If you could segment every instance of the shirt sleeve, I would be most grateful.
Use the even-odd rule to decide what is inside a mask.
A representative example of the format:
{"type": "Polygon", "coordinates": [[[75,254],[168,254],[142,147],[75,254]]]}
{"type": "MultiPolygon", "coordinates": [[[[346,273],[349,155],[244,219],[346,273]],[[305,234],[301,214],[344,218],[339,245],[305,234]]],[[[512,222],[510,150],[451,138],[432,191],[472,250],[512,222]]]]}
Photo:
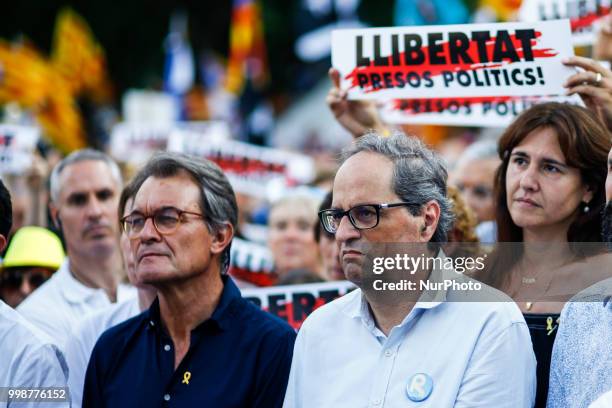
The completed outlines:
{"type": "MultiPolygon", "coordinates": [[[[551,362],[549,381],[549,385],[546,408],[562,407],[567,405],[564,389],[567,385],[563,380],[563,372],[568,343],[568,334],[576,330],[576,327],[567,327],[572,324],[572,319],[568,315],[572,306],[572,302],[568,302],[561,313],[560,319],[560,323],[553,347],[551,362]]],[[[569,368],[565,367],[566,371],[569,368]]]]}
{"type": "Polygon", "coordinates": [[[80,408],[82,403],[83,391],[86,370],[89,358],[89,354],[86,352],[82,343],[82,339],[77,330],[67,343],[65,347],[66,360],[69,368],[68,388],[69,387],[72,400],[72,408],[80,408]]]}
{"type": "Polygon", "coordinates": [[[536,362],[527,326],[524,322],[516,322],[500,331],[484,330],[475,347],[457,396],[455,408],[493,407],[506,408],[530,408],[534,406],[536,389],[536,362]]]}
{"type": "Polygon", "coordinates": [[[302,406],[301,399],[302,384],[301,379],[302,363],[305,352],[305,342],[306,330],[303,325],[302,328],[299,332],[296,339],[293,354],[289,378],[284,400],[283,408],[299,408],[302,406]]]}
{"type": "Polygon", "coordinates": [[[49,407],[66,408],[70,407],[69,398],[66,386],[66,381],[68,374],[66,365],[61,352],[54,345],[46,344],[39,347],[30,346],[25,350],[13,364],[17,368],[12,376],[12,380],[11,387],[22,388],[33,388],[48,387],[57,389],[62,388],[65,393],[65,401],[51,402],[46,403],[40,402],[22,403],[14,404],[8,403],[8,407],[16,406],[26,408],[36,408],[49,407]]]}
{"type": "Polygon", "coordinates": [[[254,408],[281,408],[287,386],[296,334],[292,331],[288,330],[279,340],[275,345],[270,344],[261,351],[266,356],[263,364],[258,371],[258,377],[256,383],[256,394],[252,406],[254,408]]]}
{"type": "Polygon", "coordinates": [[[99,408],[104,407],[101,379],[101,375],[97,353],[95,348],[92,354],[87,367],[82,395],[82,408],[99,408]]]}

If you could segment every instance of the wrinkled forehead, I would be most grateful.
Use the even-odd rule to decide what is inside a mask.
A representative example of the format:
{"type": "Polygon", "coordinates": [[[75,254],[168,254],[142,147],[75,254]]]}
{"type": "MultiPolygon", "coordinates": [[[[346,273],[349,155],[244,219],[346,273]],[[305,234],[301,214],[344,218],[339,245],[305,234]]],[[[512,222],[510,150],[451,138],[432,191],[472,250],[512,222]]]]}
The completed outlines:
{"type": "Polygon", "coordinates": [[[360,152],[349,158],[342,164],[337,173],[333,185],[333,199],[332,206],[335,208],[342,208],[346,209],[356,205],[368,203],[379,203],[398,198],[392,188],[394,165],[392,161],[386,157],[377,153],[365,152],[360,152]]]}
{"type": "Polygon", "coordinates": [[[59,176],[59,187],[60,195],[64,196],[76,192],[99,191],[105,189],[110,189],[116,192],[120,187],[120,182],[113,174],[109,165],[102,161],[87,160],[73,163],[65,167],[59,176]]]}
{"type": "Polygon", "coordinates": [[[132,210],[143,212],[153,211],[165,207],[173,207],[184,210],[200,210],[200,191],[198,186],[192,178],[187,175],[178,173],[180,174],[168,177],[161,177],[151,176],[146,179],[138,190],[133,198],[132,210]]]}

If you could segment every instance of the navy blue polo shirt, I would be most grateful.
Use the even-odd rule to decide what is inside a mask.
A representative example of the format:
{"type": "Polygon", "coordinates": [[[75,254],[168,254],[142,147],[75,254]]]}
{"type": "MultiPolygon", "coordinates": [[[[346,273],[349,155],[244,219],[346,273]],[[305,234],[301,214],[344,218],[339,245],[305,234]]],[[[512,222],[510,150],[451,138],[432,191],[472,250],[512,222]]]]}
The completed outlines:
{"type": "Polygon", "coordinates": [[[295,332],[283,321],[261,310],[243,298],[233,281],[224,276],[224,287],[220,301],[211,318],[203,322],[191,332],[190,348],[178,367],[174,370],[174,346],[160,319],[159,304],[157,298],[147,311],[108,330],[100,337],[92,353],[86,375],[83,397],[83,407],[216,407],[260,407],[270,408],[282,406],[289,374],[295,338],[295,332]]]}

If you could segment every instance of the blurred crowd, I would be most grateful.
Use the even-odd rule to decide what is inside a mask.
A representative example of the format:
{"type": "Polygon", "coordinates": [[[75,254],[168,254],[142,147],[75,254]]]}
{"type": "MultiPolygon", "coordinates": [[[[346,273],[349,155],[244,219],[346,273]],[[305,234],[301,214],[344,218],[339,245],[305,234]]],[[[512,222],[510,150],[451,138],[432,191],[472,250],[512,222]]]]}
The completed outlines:
{"type": "MultiPolygon", "coordinates": [[[[507,129],[465,133],[437,144],[435,150],[383,122],[372,103],[348,100],[335,69],[328,71],[332,83],[325,102],[339,124],[353,136],[345,145],[342,160],[332,160],[340,151],[318,152],[316,174],[309,184],[285,186],[274,194],[253,194],[232,188],[220,168],[208,160],[160,151],[138,168],[129,167],[106,151],[84,148],[66,155],[41,141],[26,172],[4,175],[0,220],[5,247],[0,274],[0,299],[58,348],[67,362],[73,406],[106,406],[98,401],[137,401],[116,390],[134,367],[150,367],[146,353],[158,321],[168,329],[160,338],[172,337],[175,360],[160,358],[160,366],[180,371],[180,381],[198,381],[196,360],[184,368],[180,361],[199,355],[227,377],[232,371],[216,361],[230,356],[206,355],[202,347],[191,351],[189,341],[181,344],[192,317],[184,305],[199,302],[219,327],[204,329],[223,332],[228,317],[221,313],[226,306],[244,326],[243,333],[274,333],[274,343],[264,336],[249,338],[270,360],[262,369],[241,345],[235,349],[246,354],[241,364],[230,364],[235,371],[253,365],[252,375],[264,377],[267,368],[280,377],[277,384],[258,383],[260,406],[325,406],[326,383],[312,383],[309,340],[320,334],[317,322],[330,331],[347,325],[320,312],[299,336],[293,353],[294,332],[242,305],[246,317],[231,308],[239,294],[231,282],[241,289],[349,280],[360,286],[350,263],[350,243],[368,239],[375,243],[403,240],[412,224],[403,224],[392,205],[409,207],[400,211],[422,222],[411,236],[438,244],[447,258],[463,258],[487,252],[487,268],[465,274],[509,296],[520,309],[512,319],[525,319],[527,333],[518,329],[508,341],[518,348],[530,339],[535,359],[531,362],[531,348],[511,361],[498,362],[509,370],[524,370],[524,374],[506,373],[518,384],[509,406],[594,407],[612,406],[610,371],[612,262],[606,249],[612,245],[612,72],[595,60],[612,60],[612,17],[604,20],[592,58],[572,57],[564,64],[582,69],[566,81],[567,93],[581,96],[584,107],[548,101],[525,110],[507,129]],[[213,262],[220,277],[193,283],[188,273],[213,262]],[[603,309],[595,302],[569,302],[573,296],[603,287],[603,309]],[[429,196],[425,188],[410,190],[428,177],[445,190],[429,196]],[[165,257],[178,278],[164,277],[156,265],[165,257]],[[310,387],[323,390],[317,399],[301,395],[310,387]],[[122,356],[121,365],[110,361],[108,349],[122,356]],[[398,168],[420,175],[411,179],[398,168]],[[195,229],[201,217],[207,228],[195,229]],[[386,174],[386,163],[396,166],[386,174]],[[169,325],[168,315],[178,320],[169,325]]],[[[375,300],[369,306],[384,337],[394,334],[385,327],[375,300]]],[[[249,384],[235,383],[235,394],[251,397],[249,384]]],[[[476,403],[482,395],[462,406],[494,406],[476,403]]],[[[501,356],[504,350],[491,340],[491,345],[501,356]]],[[[349,342],[329,345],[341,351],[349,342]]],[[[161,394],[167,403],[174,394],[170,391],[161,394]]]]}

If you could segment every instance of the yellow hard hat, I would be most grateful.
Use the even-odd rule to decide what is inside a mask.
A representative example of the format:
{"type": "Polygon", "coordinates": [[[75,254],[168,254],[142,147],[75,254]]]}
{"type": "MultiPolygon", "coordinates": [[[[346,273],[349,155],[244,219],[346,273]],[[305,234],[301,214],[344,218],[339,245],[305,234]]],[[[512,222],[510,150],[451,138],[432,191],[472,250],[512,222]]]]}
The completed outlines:
{"type": "Polygon", "coordinates": [[[58,269],[62,263],[65,256],[60,239],[52,232],[44,228],[35,226],[27,226],[19,229],[14,235],[8,248],[2,264],[2,268],[29,266],[37,266],[58,269]]]}

